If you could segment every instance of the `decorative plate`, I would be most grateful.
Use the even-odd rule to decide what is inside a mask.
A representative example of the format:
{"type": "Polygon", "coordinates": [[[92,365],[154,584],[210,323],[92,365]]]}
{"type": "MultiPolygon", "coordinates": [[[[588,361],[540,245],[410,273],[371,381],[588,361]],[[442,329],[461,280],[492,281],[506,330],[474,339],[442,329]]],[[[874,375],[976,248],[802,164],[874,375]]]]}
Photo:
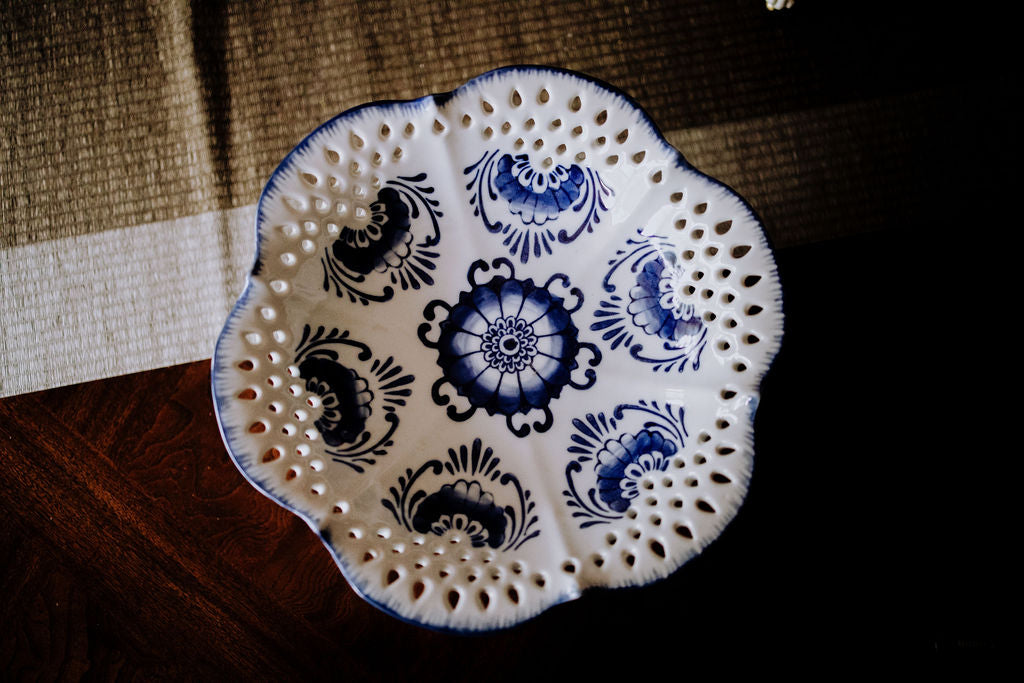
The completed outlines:
{"type": "Polygon", "coordinates": [[[641,585],[670,574],[715,538],[741,505],[752,468],[752,422],[761,379],[781,342],[781,295],[773,257],[758,219],[740,196],[691,167],[628,96],[587,76],[531,66],[492,71],[447,94],[356,107],[319,127],[291,152],[272,175],[260,199],[256,221],[257,257],[246,289],[225,324],[213,360],[213,392],[222,435],[236,464],[252,485],[305,520],[324,541],[349,583],[369,602],[403,619],[434,628],[475,631],[514,625],[591,587],[641,585]]]}

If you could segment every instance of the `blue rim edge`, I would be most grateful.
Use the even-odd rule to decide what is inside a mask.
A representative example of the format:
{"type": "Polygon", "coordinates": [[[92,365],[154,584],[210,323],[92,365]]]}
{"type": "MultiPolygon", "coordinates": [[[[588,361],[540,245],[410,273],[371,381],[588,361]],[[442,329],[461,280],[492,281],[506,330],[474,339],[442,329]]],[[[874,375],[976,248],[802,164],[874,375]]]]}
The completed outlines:
{"type": "Polygon", "coordinates": [[[746,199],[727,184],[701,171],[688,162],[682,153],[668,142],[657,125],[640,104],[627,93],[598,78],[564,68],[538,65],[511,65],[494,69],[471,79],[449,92],[433,94],[410,100],[377,100],[358,105],[342,112],[312,130],[288,153],[271,174],[259,197],[254,224],[256,244],[253,267],[247,276],[245,288],[232,308],[216,341],[211,366],[211,389],[218,428],[230,458],[244,478],[258,491],[305,522],[327,548],[347,583],[361,599],[388,615],[406,623],[439,632],[463,635],[483,635],[509,629],[532,620],[556,606],[577,599],[592,590],[625,590],[641,588],[667,579],[701,554],[708,545],[722,535],[739,512],[748,492],[756,461],[754,424],[763,381],[778,355],[784,334],[785,302],[774,256],[775,249],[760,217],[746,199]],[[232,447],[232,435],[222,420],[222,405],[229,397],[218,394],[216,381],[222,345],[236,318],[251,296],[252,278],[260,273],[262,262],[261,246],[262,208],[268,194],[276,188],[277,179],[292,166],[297,156],[305,151],[315,137],[368,109],[420,109],[433,102],[439,109],[466,90],[504,75],[538,72],[564,75],[599,87],[632,107],[669,154],[675,156],[677,168],[692,172],[731,194],[752,217],[760,229],[760,236],[771,262],[768,272],[778,284],[776,295],[781,315],[779,329],[771,340],[775,347],[755,383],[757,391],[748,403],[748,419],[750,426],[751,470],[747,477],[743,498],[730,517],[723,519],[714,536],[664,575],[640,584],[615,587],[592,586],[558,595],[549,605],[522,619],[508,624],[474,629],[443,626],[422,622],[403,615],[368,595],[354,578],[344,560],[331,544],[328,535],[321,532],[314,520],[268,491],[269,487],[246,471],[232,447]]]}

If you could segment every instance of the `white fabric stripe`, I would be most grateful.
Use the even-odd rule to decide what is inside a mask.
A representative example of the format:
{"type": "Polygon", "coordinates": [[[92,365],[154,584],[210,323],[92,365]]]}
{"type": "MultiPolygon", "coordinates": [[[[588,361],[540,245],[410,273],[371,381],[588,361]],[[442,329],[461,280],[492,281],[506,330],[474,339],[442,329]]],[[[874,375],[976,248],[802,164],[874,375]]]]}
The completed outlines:
{"type": "Polygon", "coordinates": [[[0,250],[0,397],[209,358],[212,354],[215,339],[242,288],[253,258],[255,205],[0,250]]]}

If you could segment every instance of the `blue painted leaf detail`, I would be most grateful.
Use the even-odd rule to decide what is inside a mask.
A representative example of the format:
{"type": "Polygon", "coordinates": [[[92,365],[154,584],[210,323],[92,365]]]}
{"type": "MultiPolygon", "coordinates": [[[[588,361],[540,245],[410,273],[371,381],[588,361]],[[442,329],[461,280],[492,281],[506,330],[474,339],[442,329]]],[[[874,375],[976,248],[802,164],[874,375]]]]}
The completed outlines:
{"type": "Polygon", "coordinates": [[[389,300],[394,297],[395,286],[404,290],[433,285],[438,252],[431,249],[440,242],[440,228],[438,218],[443,216],[437,200],[430,198],[435,188],[421,184],[427,177],[421,173],[415,176],[401,176],[385,183],[370,206],[370,215],[366,221],[350,221],[342,225],[338,236],[322,253],[323,289],[328,292],[333,288],[336,294],[364,304],[389,300]]]}
{"type": "Polygon", "coordinates": [[[524,264],[531,259],[553,254],[556,246],[573,242],[584,233],[592,232],[607,211],[613,192],[594,170],[574,164],[536,167],[527,154],[512,155],[496,150],[486,153],[475,163],[464,169],[464,174],[472,177],[467,186],[475,215],[480,216],[486,229],[492,233],[503,235],[502,244],[524,264]]]}
{"type": "Polygon", "coordinates": [[[679,261],[672,242],[664,237],[647,235],[641,229],[618,250],[603,280],[603,288],[608,295],[592,313],[591,331],[598,332],[612,350],[621,348],[637,360],[645,363],[654,371],[683,371],[688,367],[699,371],[701,355],[707,343],[708,329],[696,304],[688,300],[684,288],[690,285],[688,269],[679,261]],[[624,291],[627,297],[619,296],[619,291],[624,291]]]}
{"type": "Polygon", "coordinates": [[[681,451],[687,438],[682,407],[641,400],[634,404],[620,404],[609,419],[604,413],[586,415],[586,420],[574,419],[572,423],[576,431],[571,437],[567,452],[576,457],[567,464],[565,472],[567,486],[563,493],[567,505],[581,528],[610,523],[623,518],[634,499],[638,497],[643,479],[653,473],[666,471],[672,461],[681,451]]]}
{"type": "Polygon", "coordinates": [[[475,439],[471,445],[448,450],[448,459],[433,459],[422,464],[415,472],[410,469],[389,490],[390,498],[381,499],[381,503],[406,530],[445,537],[455,542],[466,539],[474,547],[489,547],[501,551],[516,550],[540,533],[531,492],[524,488],[515,475],[500,468],[500,460],[490,447],[484,447],[480,439],[475,439]]]}

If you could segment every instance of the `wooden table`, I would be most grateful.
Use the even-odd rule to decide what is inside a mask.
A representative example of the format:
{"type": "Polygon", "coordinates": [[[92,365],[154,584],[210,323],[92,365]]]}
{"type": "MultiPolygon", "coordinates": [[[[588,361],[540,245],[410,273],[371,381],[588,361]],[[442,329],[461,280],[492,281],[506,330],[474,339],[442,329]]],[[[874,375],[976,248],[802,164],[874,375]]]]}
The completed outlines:
{"type": "MultiPolygon", "coordinates": [[[[594,592],[508,631],[473,637],[445,635],[400,622],[364,603],[346,584],[326,550],[305,524],[248,486],[225,452],[213,414],[206,361],[0,400],[0,671],[13,678],[196,678],[515,679],[549,664],[583,674],[709,660],[731,669],[741,657],[779,656],[788,659],[823,650],[862,657],[889,650],[947,653],[997,652],[1009,644],[1002,624],[1009,582],[997,486],[1017,439],[1003,440],[997,426],[1010,422],[971,377],[985,375],[982,350],[1000,347],[999,322],[978,305],[1001,291],[988,266],[962,257],[1005,248],[991,220],[1009,215],[980,200],[1009,191],[1018,134],[999,87],[1010,83],[978,53],[938,54],[942,45],[955,45],[956,19],[945,18],[939,40],[910,35],[911,44],[935,50],[893,67],[906,82],[888,82],[878,91],[856,77],[858,66],[837,58],[836,107],[878,101],[893,92],[921,92],[944,106],[918,111],[930,144],[889,161],[880,180],[862,166],[850,171],[848,149],[825,167],[821,216],[791,216],[769,198],[766,222],[776,241],[787,317],[784,346],[763,385],[752,487],[740,515],[705,552],[668,579],[643,589],[594,592]],[[806,230],[815,220],[851,233],[852,214],[871,218],[861,235],[830,238],[828,229],[806,230]],[[865,205],[872,195],[886,198],[884,207],[865,205]]],[[[901,56],[901,36],[889,36],[880,53],[901,56]]],[[[822,94],[807,92],[807,103],[819,105],[822,94]]]]}

